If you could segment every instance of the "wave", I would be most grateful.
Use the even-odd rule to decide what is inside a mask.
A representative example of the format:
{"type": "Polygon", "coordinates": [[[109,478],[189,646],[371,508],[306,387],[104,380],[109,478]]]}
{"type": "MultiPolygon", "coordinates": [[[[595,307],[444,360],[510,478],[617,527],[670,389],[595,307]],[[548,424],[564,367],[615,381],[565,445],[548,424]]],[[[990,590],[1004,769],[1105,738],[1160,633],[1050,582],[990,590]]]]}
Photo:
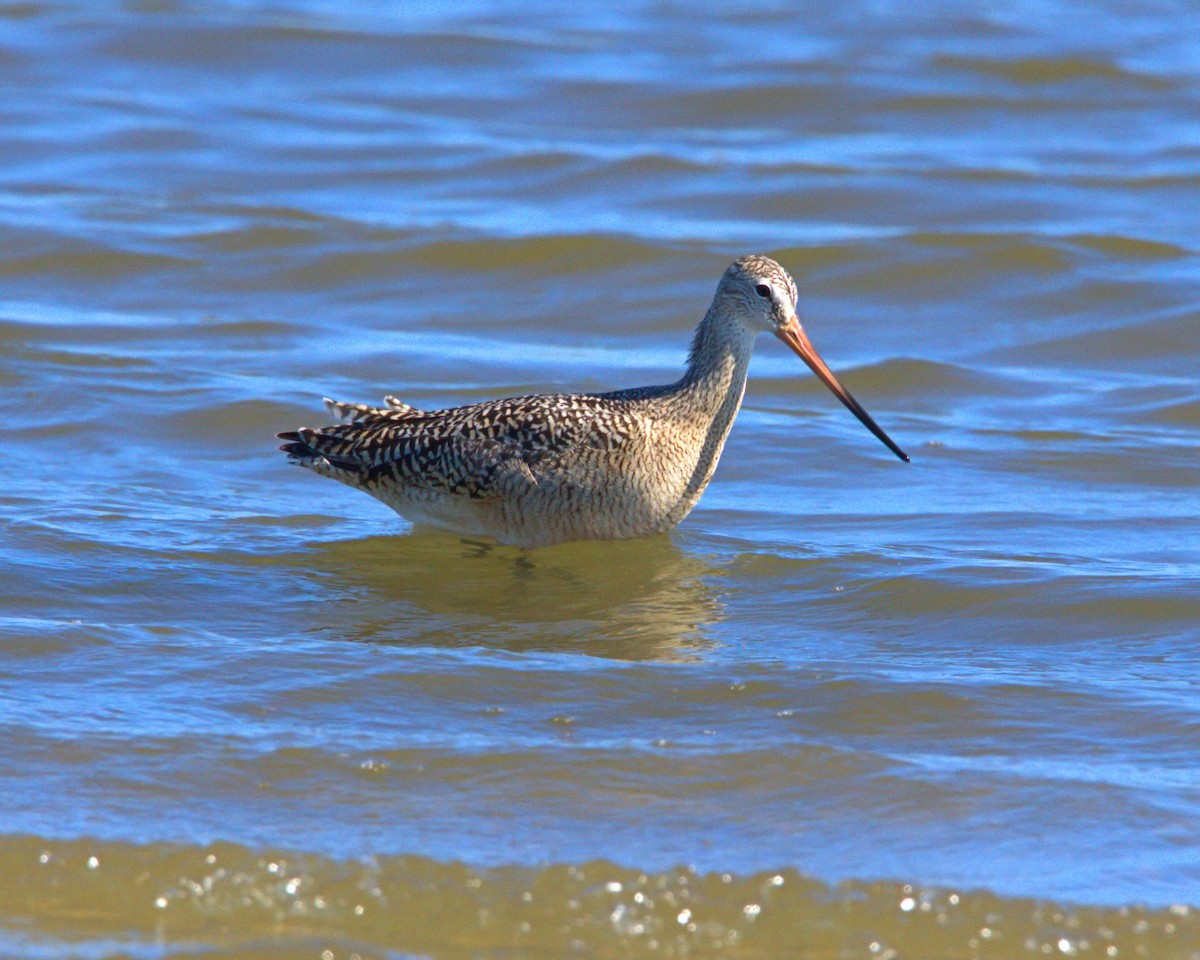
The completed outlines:
{"type": "Polygon", "coordinates": [[[789,869],[740,875],[681,867],[666,871],[645,871],[604,861],[477,869],[469,864],[400,855],[337,860],[300,852],[217,843],[205,846],[142,845],[85,839],[59,840],[23,835],[0,839],[0,948],[54,938],[78,953],[81,942],[152,944],[173,956],[212,955],[212,949],[269,942],[277,951],[335,945],[338,951],[439,956],[605,956],[848,957],[959,956],[1184,957],[1200,947],[1200,914],[1188,906],[1084,906],[897,881],[850,880],[832,885],[789,869]]]}
{"type": "Polygon", "coordinates": [[[1157,91],[1171,88],[1173,81],[1169,78],[1126,68],[1112,61],[1100,58],[1080,56],[1022,56],[1007,58],[984,56],[936,55],[932,61],[935,66],[946,69],[959,69],[1002,79],[1021,87],[1041,87],[1082,82],[1086,81],[1142,90],[1157,91]]]}

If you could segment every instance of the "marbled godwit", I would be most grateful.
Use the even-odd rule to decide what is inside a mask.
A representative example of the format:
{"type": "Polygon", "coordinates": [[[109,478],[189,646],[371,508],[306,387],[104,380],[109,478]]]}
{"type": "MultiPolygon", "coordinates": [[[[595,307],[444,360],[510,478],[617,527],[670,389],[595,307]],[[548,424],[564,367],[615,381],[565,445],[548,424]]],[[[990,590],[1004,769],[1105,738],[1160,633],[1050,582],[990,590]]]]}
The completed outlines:
{"type": "Polygon", "coordinates": [[[755,336],[768,330],[792,348],[853,414],[903,461],[909,459],[838,381],[812,346],[796,315],[796,283],[778,263],[763,256],[748,256],[733,263],[721,278],[712,304],[694,334],[685,373],[676,383],[596,394],[551,394],[502,399],[437,411],[420,411],[389,396],[383,408],[325,400],[329,412],[343,421],[339,425],[278,434],[290,461],[369,493],[411,521],[531,547],[572,540],[631,538],[669,530],[691,511],[709,482],[742,400],[755,336]]]}

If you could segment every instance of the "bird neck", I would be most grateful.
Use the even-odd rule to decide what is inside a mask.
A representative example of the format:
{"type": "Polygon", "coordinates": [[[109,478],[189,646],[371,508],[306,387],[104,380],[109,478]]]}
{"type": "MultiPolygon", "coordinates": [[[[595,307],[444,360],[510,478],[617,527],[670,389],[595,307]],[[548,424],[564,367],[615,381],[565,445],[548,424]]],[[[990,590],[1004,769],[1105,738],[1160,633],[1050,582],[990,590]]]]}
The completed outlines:
{"type": "Polygon", "coordinates": [[[712,477],[727,437],[742,402],[754,337],[737,318],[723,313],[714,305],[696,330],[689,355],[687,371],[672,389],[672,412],[677,419],[678,436],[688,438],[697,457],[672,518],[676,523],[691,510],[712,477]]]}
{"type": "Polygon", "coordinates": [[[677,387],[692,415],[705,415],[721,426],[723,439],[739,409],[746,382],[755,337],[738,319],[719,309],[715,302],[695,331],[689,352],[687,368],[677,387]]]}

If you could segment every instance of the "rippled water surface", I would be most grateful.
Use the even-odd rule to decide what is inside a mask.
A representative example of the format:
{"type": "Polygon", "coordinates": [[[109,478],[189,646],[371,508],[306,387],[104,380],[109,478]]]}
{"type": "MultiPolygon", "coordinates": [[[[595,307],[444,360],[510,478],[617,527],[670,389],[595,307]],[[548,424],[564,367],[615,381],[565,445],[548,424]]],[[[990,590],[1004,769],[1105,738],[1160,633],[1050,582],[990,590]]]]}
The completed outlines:
{"type": "Polygon", "coordinates": [[[0,384],[6,401],[0,505],[0,955],[28,957],[1099,957],[1200,956],[1200,311],[1200,23],[1189,3],[1098,2],[545,5],[195,2],[31,3],[0,6],[0,384]],[[319,397],[376,401],[387,392],[429,408],[524,392],[611,388],[672,381],[723,268],[746,251],[772,254],[797,276],[807,330],[850,388],[914,459],[899,464],[775,341],[760,343],[745,404],[712,487],[670,537],[523,552],[417,531],[365,496],[285,465],[273,432],[326,421],[319,397]]]}

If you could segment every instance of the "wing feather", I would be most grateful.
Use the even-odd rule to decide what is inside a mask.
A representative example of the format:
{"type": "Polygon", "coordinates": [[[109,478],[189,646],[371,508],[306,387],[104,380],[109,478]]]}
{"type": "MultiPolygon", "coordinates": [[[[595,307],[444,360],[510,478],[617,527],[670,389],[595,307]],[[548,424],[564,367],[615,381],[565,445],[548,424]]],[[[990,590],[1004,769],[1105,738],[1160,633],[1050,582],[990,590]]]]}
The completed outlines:
{"type": "Polygon", "coordinates": [[[518,497],[555,473],[582,447],[608,450],[641,434],[642,424],[634,412],[622,410],[606,397],[585,395],[551,395],[508,399],[426,413],[388,398],[389,410],[327,401],[331,414],[354,417],[347,422],[319,429],[305,428],[279,436],[288,442],[281,447],[294,462],[357,486],[393,485],[428,489],[471,498],[518,497]]]}

